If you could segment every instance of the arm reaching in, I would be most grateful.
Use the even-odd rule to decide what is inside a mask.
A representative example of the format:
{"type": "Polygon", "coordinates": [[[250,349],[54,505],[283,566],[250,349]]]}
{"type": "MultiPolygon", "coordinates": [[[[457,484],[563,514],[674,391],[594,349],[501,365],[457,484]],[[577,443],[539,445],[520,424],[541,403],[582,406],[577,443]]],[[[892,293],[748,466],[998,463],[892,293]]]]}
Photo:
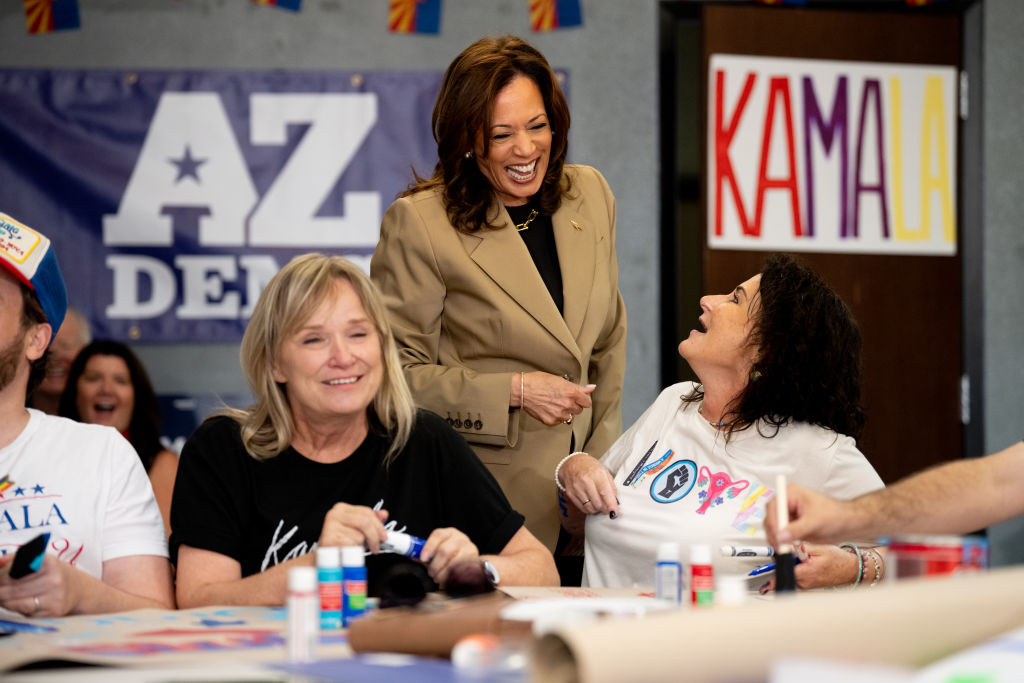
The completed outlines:
{"type": "Polygon", "coordinates": [[[1024,513],[1024,498],[1018,494],[1024,484],[1024,441],[987,457],[950,462],[911,476],[891,486],[845,502],[793,485],[787,487],[790,524],[782,531],[775,528],[775,500],[769,501],[765,519],[765,527],[769,543],[788,543],[794,540],[825,541],[843,538],[863,538],[896,533],[967,533],[1024,513]]]}

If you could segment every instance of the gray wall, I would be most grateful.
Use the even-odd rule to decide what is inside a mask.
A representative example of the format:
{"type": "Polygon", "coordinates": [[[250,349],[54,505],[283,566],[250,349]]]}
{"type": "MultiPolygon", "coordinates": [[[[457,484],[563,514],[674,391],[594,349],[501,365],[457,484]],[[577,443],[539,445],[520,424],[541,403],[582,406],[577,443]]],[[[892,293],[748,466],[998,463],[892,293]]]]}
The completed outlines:
{"type": "MultiPolygon", "coordinates": [[[[658,338],[658,240],[657,3],[653,0],[583,0],[585,27],[542,34],[530,34],[525,0],[445,0],[441,36],[402,36],[386,33],[387,3],[382,0],[304,0],[305,11],[295,14],[238,0],[80,0],[83,29],[43,36],[26,36],[21,2],[0,2],[0,66],[45,67],[153,68],[443,69],[457,52],[483,34],[516,33],[534,42],[556,67],[569,69],[572,113],[571,160],[596,166],[605,173],[619,200],[619,256],[623,291],[630,316],[625,416],[628,425],[654,397],[658,389],[658,345],[677,342],[658,338]]],[[[1024,437],[1021,418],[1024,405],[1024,294],[1024,237],[1018,205],[1024,181],[1024,129],[1018,115],[1024,108],[1024,89],[1019,66],[1024,60],[1024,17],[1016,0],[983,0],[982,82],[971,86],[983,88],[983,272],[985,296],[983,316],[985,451],[999,450],[1024,437]]],[[[161,392],[200,391],[238,392],[244,390],[233,345],[202,348],[145,347],[142,354],[161,392]]],[[[1024,522],[1018,521],[993,529],[996,562],[1024,561],[1024,543],[1013,544],[1013,538],[1024,538],[1024,522]]]]}
{"type": "MultiPolygon", "coordinates": [[[[1024,59],[1024,45],[1019,38],[1024,32],[1024,15],[1019,2],[1012,0],[985,0],[983,21],[984,117],[983,213],[985,226],[984,241],[984,287],[986,294],[984,317],[985,445],[988,452],[999,450],[1024,438],[1024,290],[1024,220],[1021,215],[1021,193],[1024,183],[1024,127],[1019,116],[1024,109],[1024,85],[1020,65],[1024,59]]],[[[1024,521],[1023,517],[990,528],[994,563],[1024,563],[1024,521]]]]}
{"type": "MultiPolygon", "coordinates": [[[[585,1],[583,27],[542,34],[530,33],[527,0],[444,0],[441,33],[437,36],[398,35],[387,32],[388,3],[383,0],[304,0],[302,13],[295,13],[236,0],[79,0],[82,29],[46,35],[26,36],[21,2],[0,2],[0,66],[106,68],[272,68],[365,70],[410,69],[443,70],[457,53],[482,35],[518,34],[535,44],[556,68],[568,69],[572,123],[569,160],[599,167],[617,195],[621,287],[629,313],[628,369],[624,402],[624,418],[629,424],[655,398],[658,389],[657,342],[658,147],[656,73],[657,45],[656,2],[585,1]]],[[[196,348],[144,346],[138,348],[159,392],[244,392],[246,388],[238,368],[237,346],[221,345],[196,348]]]]}

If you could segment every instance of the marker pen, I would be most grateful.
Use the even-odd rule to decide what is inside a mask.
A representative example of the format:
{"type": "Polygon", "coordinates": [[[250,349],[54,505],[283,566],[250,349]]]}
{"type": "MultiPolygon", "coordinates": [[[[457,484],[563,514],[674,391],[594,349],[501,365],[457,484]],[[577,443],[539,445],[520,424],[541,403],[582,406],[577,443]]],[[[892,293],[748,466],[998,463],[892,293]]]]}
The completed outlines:
{"type": "MultiPolygon", "coordinates": [[[[770,562],[766,564],[758,566],[747,574],[748,577],[753,577],[772,572],[776,569],[776,562],[770,562]]],[[[801,561],[799,557],[794,557],[794,565],[800,564],[801,561]]]]}
{"type": "Polygon", "coordinates": [[[724,545],[720,547],[721,556],[730,557],[774,557],[775,551],[772,546],[744,546],[724,545]]]}

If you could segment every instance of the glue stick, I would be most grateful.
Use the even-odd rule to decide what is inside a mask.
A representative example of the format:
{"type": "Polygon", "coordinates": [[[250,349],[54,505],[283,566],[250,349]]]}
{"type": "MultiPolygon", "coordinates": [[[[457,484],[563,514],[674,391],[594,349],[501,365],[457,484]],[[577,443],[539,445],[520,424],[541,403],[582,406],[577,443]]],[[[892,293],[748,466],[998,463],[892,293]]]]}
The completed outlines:
{"type": "Polygon", "coordinates": [[[393,531],[388,531],[386,540],[380,544],[380,551],[384,552],[400,554],[410,558],[419,559],[425,540],[416,536],[405,533],[393,531]]]}

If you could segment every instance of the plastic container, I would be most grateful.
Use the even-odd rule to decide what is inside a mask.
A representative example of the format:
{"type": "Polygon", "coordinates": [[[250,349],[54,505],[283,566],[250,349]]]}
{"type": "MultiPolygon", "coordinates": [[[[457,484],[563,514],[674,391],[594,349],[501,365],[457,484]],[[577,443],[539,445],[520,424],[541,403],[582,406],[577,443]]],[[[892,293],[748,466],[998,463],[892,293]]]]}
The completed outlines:
{"type": "Polygon", "coordinates": [[[366,612],[367,598],[367,574],[363,546],[344,546],[341,550],[343,595],[343,626],[347,627],[353,619],[357,618],[366,612]]]}
{"type": "Polygon", "coordinates": [[[885,573],[888,579],[896,579],[943,575],[988,569],[988,545],[987,538],[976,536],[906,535],[890,538],[887,543],[888,551],[885,573]]]}
{"type": "Polygon", "coordinates": [[[711,547],[706,544],[693,544],[690,549],[690,573],[691,601],[693,605],[702,606],[710,606],[713,602],[714,587],[713,568],[711,558],[711,547]]]}
{"type": "Polygon", "coordinates": [[[340,629],[342,625],[342,574],[339,547],[317,547],[316,554],[318,590],[320,613],[320,630],[329,630],[340,629]]]}
{"type": "Polygon", "coordinates": [[[682,576],[683,572],[678,543],[664,542],[658,546],[655,574],[656,598],[665,601],[678,605],[682,604],[683,586],[682,576]]]}
{"type": "Polygon", "coordinates": [[[312,567],[290,567],[288,574],[287,615],[287,648],[289,660],[293,662],[311,662],[316,660],[316,650],[319,639],[319,600],[317,592],[317,570],[312,567]]]}

